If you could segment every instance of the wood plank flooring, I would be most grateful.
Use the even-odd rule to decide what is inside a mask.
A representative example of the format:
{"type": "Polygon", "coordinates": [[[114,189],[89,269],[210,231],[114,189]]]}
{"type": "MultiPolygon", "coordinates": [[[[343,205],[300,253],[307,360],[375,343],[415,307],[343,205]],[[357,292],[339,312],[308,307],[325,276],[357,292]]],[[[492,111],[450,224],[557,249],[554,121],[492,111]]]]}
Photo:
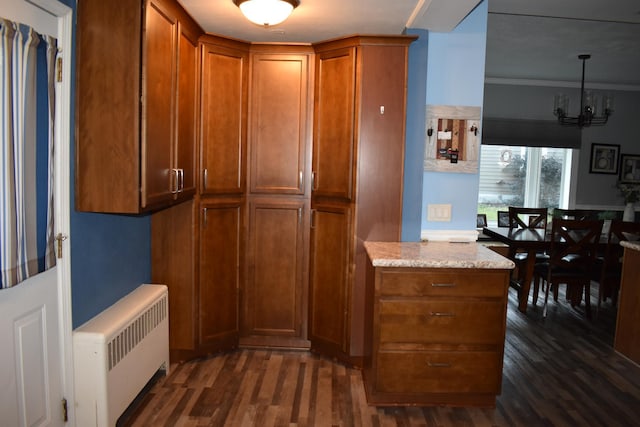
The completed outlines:
{"type": "Polygon", "coordinates": [[[616,308],[605,302],[599,316],[595,317],[595,295],[592,299],[595,320],[587,321],[581,308],[573,309],[565,302],[562,293],[558,303],[551,302],[547,318],[542,317],[541,300],[525,314],[518,312],[515,291],[510,289],[502,391],[492,409],[437,407],[372,407],[367,404],[360,371],[307,352],[259,350],[248,349],[173,366],[170,375],[160,377],[155,383],[121,419],[119,426],[396,426],[640,426],[640,367],[615,352],[612,347],[616,308]]]}

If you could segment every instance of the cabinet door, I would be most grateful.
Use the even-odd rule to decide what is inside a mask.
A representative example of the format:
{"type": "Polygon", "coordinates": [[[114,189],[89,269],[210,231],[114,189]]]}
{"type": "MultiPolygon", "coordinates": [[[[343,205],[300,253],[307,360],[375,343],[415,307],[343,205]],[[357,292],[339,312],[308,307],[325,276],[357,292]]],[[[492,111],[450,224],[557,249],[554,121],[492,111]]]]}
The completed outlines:
{"type": "Polygon", "coordinates": [[[192,351],[196,349],[196,314],[195,257],[195,240],[194,229],[197,219],[197,211],[192,200],[154,213],[151,217],[151,241],[152,282],[166,284],[169,289],[169,344],[172,354],[185,350],[192,351]]]}
{"type": "Polygon", "coordinates": [[[351,209],[347,206],[315,206],[312,212],[311,223],[310,284],[310,316],[309,335],[312,347],[335,356],[341,353],[347,353],[347,345],[348,305],[350,277],[349,273],[351,261],[350,246],[352,240],[351,221],[351,209]]]}
{"type": "Polygon", "coordinates": [[[250,193],[291,194],[304,194],[305,165],[308,135],[307,119],[310,107],[308,105],[309,100],[308,55],[272,54],[254,53],[252,57],[252,79],[251,86],[249,138],[250,178],[250,193]]]}
{"type": "Polygon", "coordinates": [[[197,41],[198,35],[189,31],[186,26],[179,24],[178,45],[178,69],[177,92],[177,128],[175,154],[176,158],[174,164],[176,172],[173,178],[178,181],[173,183],[173,190],[178,189],[177,198],[191,197],[195,192],[196,180],[196,121],[197,101],[198,63],[197,54],[198,48],[197,41]]]}
{"type": "Polygon", "coordinates": [[[313,157],[313,195],[344,198],[348,200],[352,198],[354,155],[354,118],[355,114],[356,54],[355,48],[346,48],[320,54],[317,60],[316,71],[315,119],[313,157]]]}
{"type": "Polygon", "coordinates": [[[250,202],[249,219],[249,268],[247,284],[244,292],[243,311],[243,323],[241,343],[282,346],[309,346],[306,340],[300,341],[306,333],[306,303],[305,256],[305,231],[309,225],[305,218],[308,214],[308,201],[300,199],[295,200],[269,199],[254,200],[250,202]]]}
{"type": "Polygon", "coordinates": [[[237,346],[238,336],[238,293],[240,288],[242,253],[242,200],[221,202],[202,202],[200,212],[200,237],[199,318],[200,322],[199,326],[201,350],[215,351],[228,349],[237,346]]]}
{"type": "Polygon", "coordinates": [[[172,151],[175,110],[174,81],[176,74],[176,50],[177,20],[168,14],[156,2],[150,1],[146,10],[146,18],[144,31],[143,64],[143,115],[144,119],[142,145],[142,183],[141,206],[145,208],[173,198],[172,189],[172,151]]]}
{"type": "Polygon", "coordinates": [[[202,48],[202,63],[201,148],[202,194],[236,194],[244,192],[245,186],[246,106],[248,71],[248,52],[205,43],[202,48]]]}

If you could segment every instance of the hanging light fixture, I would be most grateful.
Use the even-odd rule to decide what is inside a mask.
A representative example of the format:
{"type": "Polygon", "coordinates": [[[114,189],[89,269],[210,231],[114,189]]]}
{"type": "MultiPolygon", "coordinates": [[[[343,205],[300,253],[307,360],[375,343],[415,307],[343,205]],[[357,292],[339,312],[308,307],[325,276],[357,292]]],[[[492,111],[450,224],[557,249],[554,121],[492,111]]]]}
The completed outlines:
{"type": "Polygon", "coordinates": [[[580,108],[577,116],[572,117],[567,115],[569,106],[569,96],[562,94],[556,95],[554,99],[554,113],[558,118],[559,123],[564,126],[575,126],[579,127],[598,126],[606,124],[610,115],[613,113],[613,98],[608,95],[604,96],[602,102],[602,115],[598,115],[597,107],[598,99],[596,95],[589,91],[585,91],[584,87],[585,77],[585,66],[586,60],[592,56],[588,54],[582,54],[577,57],[582,61],[582,75],[580,97],[580,108]]]}
{"type": "Polygon", "coordinates": [[[294,8],[300,4],[300,0],[233,0],[234,4],[238,6],[247,19],[256,24],[267,27],[279,24],[288,18],[294,8]]]}

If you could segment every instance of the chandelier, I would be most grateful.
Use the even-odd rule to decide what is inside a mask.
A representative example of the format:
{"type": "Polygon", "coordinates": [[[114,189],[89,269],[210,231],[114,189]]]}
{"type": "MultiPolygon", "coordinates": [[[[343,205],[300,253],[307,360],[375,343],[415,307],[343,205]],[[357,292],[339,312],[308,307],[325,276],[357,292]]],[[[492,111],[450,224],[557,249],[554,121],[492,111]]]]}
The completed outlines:
{"type": "Polygon", "coordinates": [[[238,6],[247,19],[256,24],[267,27],[279,24],[288,18],[294,9],[300,4],[300,0],[232,0],[238,6]]]}
{"type": "Polygon", "coordinates": [[[582,76],[580,94],[580,108],[577,116],[568,116],[569,96],[562,94],[557,94],[554,98],[554,115],[556,115],[560,124],[564,126],[576,126],[580,128],[592,126],[600,126],[606,124],[610,115],[613,113],[613,98],[608,95],[604,95],[602,101],[602,115],[598,115],[597,107],[598,101],[598,97],[590,91],[585,91],[584,87],[585,77],[585,66],[586,60],[592,56],[588,54],[582,54],[577,57],[582,61],[582,76]]]}

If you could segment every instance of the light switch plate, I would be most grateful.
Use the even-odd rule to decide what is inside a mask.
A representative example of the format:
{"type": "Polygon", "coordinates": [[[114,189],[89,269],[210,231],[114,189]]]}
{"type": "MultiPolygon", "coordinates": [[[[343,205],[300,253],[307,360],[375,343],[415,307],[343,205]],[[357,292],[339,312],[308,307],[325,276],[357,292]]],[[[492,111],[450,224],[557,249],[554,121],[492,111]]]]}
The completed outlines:
{"type": "Polygon", "coordinates": [[[451,204],[428,204],[427,207],[427,221],[437,221],[446,222],[451,221],[451,204]]]}

